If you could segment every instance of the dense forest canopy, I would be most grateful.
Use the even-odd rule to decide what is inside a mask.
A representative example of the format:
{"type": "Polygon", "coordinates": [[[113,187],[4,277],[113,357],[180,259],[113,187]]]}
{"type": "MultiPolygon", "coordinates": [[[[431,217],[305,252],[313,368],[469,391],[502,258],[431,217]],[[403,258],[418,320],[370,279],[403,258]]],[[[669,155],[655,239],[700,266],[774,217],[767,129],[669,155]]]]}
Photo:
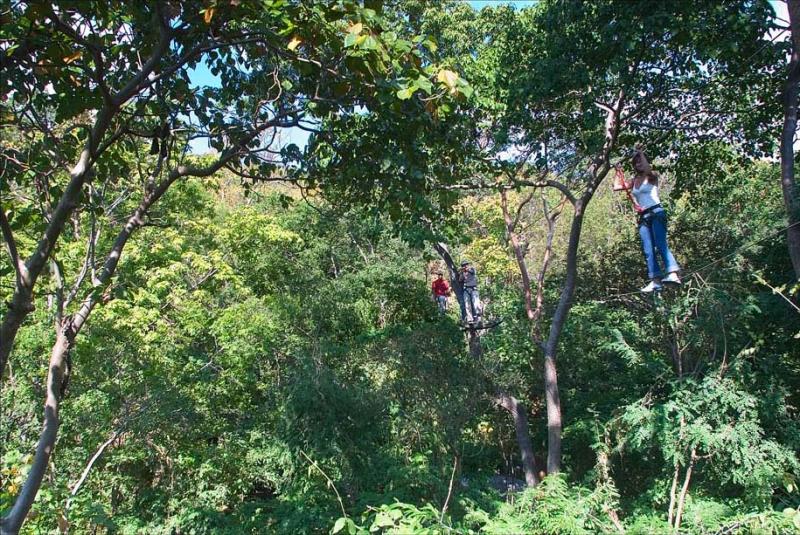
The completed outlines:
{"type": "Polygon", "coordinates": [[[147,2],[3,0],[0,4],[0,224],[4,248],[0,274],[0,533],[698,533],[797,533],[800,527],[800,203],[795,171],[800,65],[800,0],[466,2],[450,0],[155,0],[147,2]],[[638,200],[644,183],[657,185],[670,245],[680,266],[681,285],[646,294],[638,289],[650,278],[639,241],[651,225],[613,185],[629,176],[638,200]]]}

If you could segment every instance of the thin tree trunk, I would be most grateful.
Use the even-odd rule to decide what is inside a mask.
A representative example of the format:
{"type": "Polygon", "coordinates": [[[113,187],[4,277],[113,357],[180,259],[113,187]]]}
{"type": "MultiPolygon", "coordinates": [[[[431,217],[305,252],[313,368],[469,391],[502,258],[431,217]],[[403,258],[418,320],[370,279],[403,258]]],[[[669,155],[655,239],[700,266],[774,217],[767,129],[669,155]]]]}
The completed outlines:
{"type": "MultiPolygon", "coordinates": [[[[159,40],[148,59],[141,68],[120,91],[113,95],[107,95],[104,106],[99,110],[87,140],[76,164],[70,172],[70,179],[35,250],[24,263],[18,263],[17,272],[17,283],[6,314],[0,327],[0,388],[2,388],[4,371],[18,331],[26,317],[33,309],[33,290],[37,280],[64,228],[66,222],[77,205],[84,185],[92,171],[93,163],[104,149],[101,143],[120,107],[142,89],[142,84],[147,82],[147,77],[155,69],[168,48],[173,36],[172,31],[162,20],[160,7],[156,6],[153,17],[160,31],[159,40]]],[[[13,239],[3,228],[4,238],[12,245],[13,239]]],[[[190,58],[185,58],[180,64],[184,63],[190,58]]]]}
{"type": "MultiPolygon", "coordinates": [[[[0,328],[0,389],[1,387],[5,365],[11,352],[16,335],[25,318],[33,309],[33,290],[37,280],[48,260],[69,216],[77,205],[85,181],[91,170],[93,152],[97,150],[97,144],[91,141],[96,137],[101,137],[108,127],[113,114],[111,110],[104,109],[99,113],[91,134],[77,164],[70,172],[70,181],[62,196],[36,249],[25,262],[17,262],[17,280],[12,298],[8,304],[8,310],[0,328]]],[[[4,225],[4,237],[10,247],[13,242],[10,229],[6,230],[4,225]]]]}
{"type": "Polygon", "coordinates": [[[516,437],[520,450],[523,469],[527,486],[533,487],[539,484],[538,470],[535,463],[535,459],[529,435],[529,425],[525,406],[521,403],[513,396],[501,391],[497,393],[495,400],[497,404],[509,412],[514,422],[516,437]]]}
{"type": "Polygon", "coordinates": [[[561,405],[558,387],[556,363],[556,359],[554,354],[549,354],[545,356],[545,371],[544,375],[545,383],[545,396],[547,420],[548,438],[547,474],[557,474],[560,470],[561,444],[562,420],[561,405]]]}
{"type": "Polygon", "coordinates": [[[673,525],[674,513],[676,498],[676,493],[680,470],[680,465],[676,460],[675,464],[673,477],[670,492],[670,499],[668,511],[668,522],[670,526],[673,525]]]}
{"type": "Polygon", "coordinates": [[[780,142],[781,166],[781,184],[785,207],[787,214],[787,221],[790,226],[787,231],[787,244],[796,279],[800,282],[800,197],[794,173],[794,154],[793,145],[797,128],[798,96],[800,89],[800,0],[787,0],[792,40],[792,51],[789,67],[788,77],[781,96],[784,110],[784,119],[780,142]]]}
{"type": "Polygon", "coordinates": [[[455,477],[460,465],[460,457],[457,453],[454,457],[454,463],[449,482],[448,491],[445,501],[440,514],[440,524],[442,524],[450,502],[451,498],[453,494],[454,483],[455,477]]]}
{"type": "Polygon", "coordinates": [[[67,500],[65,506],[65,512],[70,509],[72,501],[77,494],[88,477],[90,472],[97,460],[101,457],[105,450],[112,442],[118,438],[122,431],[121,428],[114,432],[106,441],[102,443],[93,455],[85,467],[79,479],[72,487],[70,492],[70,496],[67,500]]]}
{"type": "Polygon", "coordinates": [[[625,99],[625,92],[620,90],[614,108],[608,108],[605,126],[605,140],[600,154],[589,167],[589,172],[592,179],[583,195],[573,203],[574,211],[567,250],[566,267],[566,279],[552,320],[548,337],[544,344],[545,362],[544,376],[545,380],[545,398],[547,410],[548,443],[547,474],[554,474],[560,472],[561,448],[562,414],[558,385],[556,361],[558,345],[566,320],[572,305],[577,279],[578,250],[585,208],[591,200],[597,188],[608,173],[610,166],[609,159],[619,133],[619,118],[625,99]]]}
{"type": "MultiPolygon", "coordinates": [[[[49,366],[43,428],[40,435],[32,466],[21,491],[9,513],[0,520],[0,534],[14,534],[18,532],[28,513],[39,490],[55,444],[59,423],[59,404],[64,392],[65,382],[69,372],[69,355],[75,339],[88,319],[97,302],[98,297],[96,291],[90,290],[76,313],[64,319],[58,329],[56,342],[53,347],[49,366]]],[[[184,176],[207,176],[217,171],[236,154],[235,150],[224,154],[214,163],[208,167],[200,168],[181,166],[171,171],[166,179],[146,195],[119,233],[106,258],[103,269],[98,277],[98,285],[103,286],[109,283],[115,272],[122,255],[123,250],[134,231],[144,225],[148,211],[166,192],[175,181],[184,176]]],[[[244,139],[238,148],[244,147],[248,139],[244,139]]]]}
{"type": "Polygon", "coordinates": [[[552,248],[555,231],[555,224],[568,198],[564,196],[559,206],[555,212],[549,212],[544,194],[542,194],[543,211],[548,229],[544,253],[541,267],[537,277],[536,307],[534,310],[534,318],[537,322],[537,332],[538,330],[538,322],[542,315],[544,303],[544,281],[552,256],[552,248]]]}
{"type": "Polygon", "coordinates": [[[32,464],[20,493],[16,498],[14,505],[7,515],[0,520],[0,532],[4,535],[18,533],[32,505],[48,467],[49,462],[56,440],[59,424],[59,405],[64,377],[67,372],[67,360],[73,341],[68,334],[69,328],[62,328],[52,349],[47,380],[47,388],[44,415],[44,423],[32,464]]]}
{"type": "Polygon", "coordinates": [[[534,320],[534,310],[532,302],[532,291],[531,282],[524,253],[521,246],[518,235],[515,228],[516,224],[512,219],[508,207],[508,202],[506,190],[502,190],[500,194],[501,198],[501,205],[506,227],[506,234],[511,244],[521,277],[524,303],[527,316],[530,322],[534,320]]]}
{"type": "MultiPolygon", "coordinates": [[[[506,232],[516,259],[521,276],[526,314],[531,326],[530,334],[534,344],[539,345],[540,341],[538,324],[541,308],[538,301],[542,290],[541,283],[548,265],[554,230],[554,221],[548,220],[548,239],[544,262],[539,276],[540,286],[537,292],[537,309],[533,309],[531,281],[524,254],[516,230],[516,223],[511,217],[508,207],[508,201],[506,191],[501,191],[501,205],[506,227],[506,232]]],[[[560,452],[561,419],[555,360],[545,355],[545,392],[547,404],[548,432],[548,456],[547,473],[556,473],[559,465],[551,463],[550,455],[551,447],[556,447],[560,452]]],[[[512,398],[506,405],[501,404],[513,415],[516,425],[519,417],[516,408],[516,400],[512,398]]],[[[533,467],[534,473],[528,484],[531,486],[539,483],[533,467]]],[[[526,468],[526,480],[528,480],[528,472],[526,468]]],[[[525,417],[525,424],[527,429],[527,417],[525,417]]],[[[525,459],[523,449],[523,464],[525,459]]],[[[520,440],[521,450],[523,445],[520,440]]],[[[531,468],[533,463],[531,459],[531,468]]]]}
{"type": "Polygon", "coordinates": [[[548,442],[547,471],[548,475],[558,473],[560,469],[562,421],[561,405],[558,384],[556,360],[558,343],[570,309],[572,304],[577,278],[577,254],[583,219],[583,198],[576,203],[572,223],[567,253],[567,265],[566,278],[557,307],[552,320],[548,337],[544,345],[545,358],[544,363],[545,398],[547,414],[548,442]]]}
{"type": "MultiPolygon", "coordinates": [[[[18,533],[31,507],[40,487],[55,444],[59,423],[59,406],[69,372],[69,356],[75,339],[88,318],[97,302],[97,294],[91,290],[74,316],[64,319],[58,329],[57,339],[52,351],[49,367],[43,429],[40,436],[33,462],[22,489],[9,513],[0,520],[0,533],[18,533]]],[[[104,268],[99,278],[102,286],[109,282],[115,271],[125,246],[133,232],[144,224],[144,220],[147,210],[160,198],[179,175],[174,172],[168,180],[164,181],[158,188],[146,196],[119,234],[107,256],[104,268]]]]}
{"type": "Polygon", "coordinates": [[[684,481],[681,492],[680,497],[678,501],[676,514],[675,518],[674,529],[676,533],[679,531],[680,527],[683,510],[692,474],[693,469],[696,459],[696,451],[693,447],[691,451],[690,461],[686,471],[684,481]]]}

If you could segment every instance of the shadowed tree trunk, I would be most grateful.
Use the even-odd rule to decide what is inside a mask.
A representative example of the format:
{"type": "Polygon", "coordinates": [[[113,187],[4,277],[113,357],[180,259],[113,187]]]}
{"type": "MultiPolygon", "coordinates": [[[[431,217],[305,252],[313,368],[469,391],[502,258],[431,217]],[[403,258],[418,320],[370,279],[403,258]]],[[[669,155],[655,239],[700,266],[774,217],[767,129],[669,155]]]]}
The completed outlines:
{"type": "MultiPolygon", "coordinates": [[[[547,202],[543,197],[543,209],[547,231],[547,236],[541,269],[537,277],[536,308],[533,306],[531,281],[526,259],[526,251],[522,244],[516,228],[519,221],[519,215],[522,209],[532,198],[532,194],[522,201],[516,210],[517,218],[512,218],[509,209],[507,192],[501,191],[501,205],[506,227],[506,234],[511,245],[521,276],[524,303],[527,317],[530,323],[530,333],[533,344],[543,348],[540,331],[540,320],[543,307],[543,284],[552,253],[552,246],[555,228],[555,223],[567,198],[564,197],[560,206],[556,211],[548,211],[547,202]]],[[[545,358],[545,391],[547,403],[548,419],[548,443],[560,448],[560,401],[558,395],[556,370],[554,357],[550,359],[547,352],[545,358]],[[551,435],[551,422],[557,422],[558,426],[551,435]]],[[[548,459],[548,474],[552,468],[548,459]]]]}
{"type": "Polygon", "coordinates": [[[521,459],[526,482],[529,487],[537,486],[540,483],[538,475],[539,471],[536,466],[533,450],[528,430],[529,426],[526,407],[514,397],[503,391],[498,391],[495,397],[495,402],[510,414],[514,422],[516,436],[521,455],[521,459]]]}
{"type": "Polygon", "coordinates": [[[800,0],[787,0],[791,32],[792,50],[787,79],[781,96],[784,110],[784,119],[780,143],[781,167],[781,184],[788,224],[787,237],[788,248],[795,275],[796,280],[800,281],[800,198],[794,172],[794,154],[793,145],[797,128],[798,96],[800,89],[800,0]]]}

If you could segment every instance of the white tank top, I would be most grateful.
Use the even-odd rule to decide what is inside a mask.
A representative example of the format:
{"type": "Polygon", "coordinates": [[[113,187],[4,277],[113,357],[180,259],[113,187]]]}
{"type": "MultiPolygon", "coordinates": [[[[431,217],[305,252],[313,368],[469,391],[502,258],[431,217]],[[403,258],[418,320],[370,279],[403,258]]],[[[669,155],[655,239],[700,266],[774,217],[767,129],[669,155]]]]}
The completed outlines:
{"type": "Polygon", "coordinates": [[[643,181],[640,187],[633,186],[632,193],[636,202],[643,210],[647,209],[660,203],[657,186],[647,181],[643,181]]]}

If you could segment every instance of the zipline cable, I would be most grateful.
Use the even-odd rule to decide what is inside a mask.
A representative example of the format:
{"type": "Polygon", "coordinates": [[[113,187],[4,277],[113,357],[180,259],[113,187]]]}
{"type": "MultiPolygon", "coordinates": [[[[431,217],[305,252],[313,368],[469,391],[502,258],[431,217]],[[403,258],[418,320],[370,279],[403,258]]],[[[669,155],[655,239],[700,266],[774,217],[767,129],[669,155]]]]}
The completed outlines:
{"type": "MultiPolygon", "coordinates": [[[[683,272],[682,276],[687,277],[700,272],[711,266],[736,254],[743,250],[767,240],[787,231],[795,226],[800,225],[800,220],[774,232],[758,240],[741,245],[729,253],[718,258],[698,268],[683,272]]],[[[591,302],[600,303],[605,303],[621,297],[635,295],[641,295],[642,291],[632,291],[630,292],[616,294],[609,296],[605,299],[601,300],[591,300],[591,302]]]]}

